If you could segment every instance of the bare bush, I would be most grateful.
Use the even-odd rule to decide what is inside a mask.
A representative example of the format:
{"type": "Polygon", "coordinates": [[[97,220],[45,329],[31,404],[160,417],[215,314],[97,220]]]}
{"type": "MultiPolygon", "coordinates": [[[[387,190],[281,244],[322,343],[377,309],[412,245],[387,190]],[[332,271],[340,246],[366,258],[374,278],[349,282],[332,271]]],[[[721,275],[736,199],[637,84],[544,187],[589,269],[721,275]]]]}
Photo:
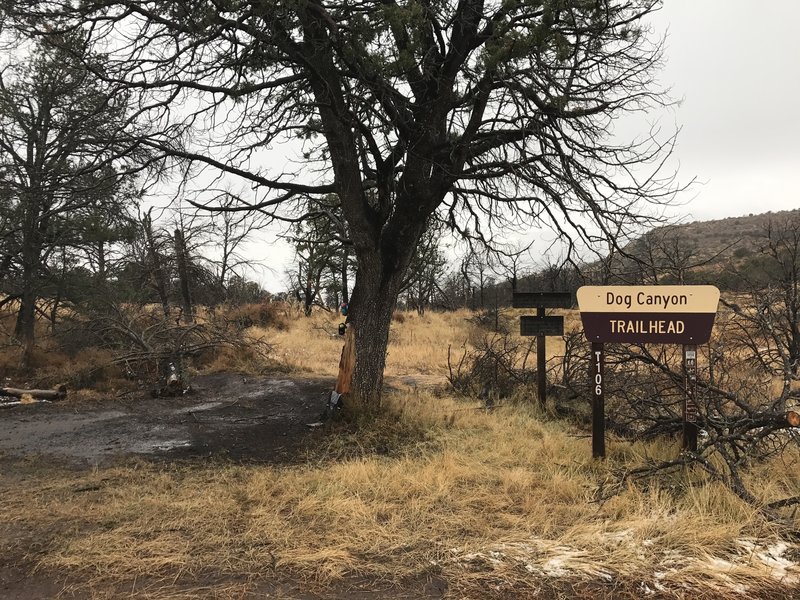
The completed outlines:
{"type": "Polygon", "coordinates": [[[233,323],[238,327],[242,329],[255,326],[266,328],[273,328],[282,331],[288,330],[289,326],[289,307],[280,303],[272,302],[274,303],[253,303],[232,307],[223,312],[225,318],[233,323]]]}
{"type": "MultiPolygon", "coordinates": [[[[785,408],[794,398],[793,391],[762,361],[755,359],[746,346],[735,346],[729,338],[731,327],[721,326],[714,342],[699,348],[697,385],[698,425],[701,434],[696,452],[685,450],[671,460],[657,461],[620,473],[616,484],[605,488],[601,494],[615,493],[630,481],[644,480],[690,466],[699,466],[708,476],[708,481],[721,481],[743,500],[755,505],[756,497],[746,484],[744,474],[751,467],[783,451],[788,445],[800,442],[796,427],[800,424],[800,416],[785,408]],[[721,348],[725,348],[724,367],[721,363],[721,348]]],[[[608,428],[620,437],[633,441],[665,436],[677,436],[683,429],[683,403],[687,393],[680,346],[606,344],[606,416],[608,428]]],[[[590,390],[588,378],[589,344],[573,339],[567,346],[565,379],[576,397],[588,407],[590,390]]],[[[800,496],[775,502],[775,507],[800,503],[800,496]]]]}
{"type": "MultiPolygon", "coordinates": [[[[245,337],[241,314],[235,312],[231,317],[220,311],[213,313],[209,318],[192,323],[184,323],[178,318],[166,317],[151,306],[117,304],[109,306],[106,311],[94,315],[85,325],[96,338],[98,344],[113,353],[112,364],[123,365],[129,377],[147,381],[160,381],[169,377],[174,370],[183,373],[189,359],[201,358],[203,354],[226,348],[241,350],[249,346],[260,345],[265,354],[269,347],[263,342],[245,337]]],[[[267,311],[262,315],[272,314],[267,311]]]]}
{"type": "Polygon", "coordinates": [[[535,344],[535,339],[528,341],[519,341],[506,334],[485,334],[476,344],[474,349],[469,349],[465,343],[462,347],[462,353],[456,363],[448,347],[448,380],[455,391],[466,396],[480,397],[484,400],[507,397],[517,388],[535,381],[536,373],[527,369],[527,365],[535,344]]]}

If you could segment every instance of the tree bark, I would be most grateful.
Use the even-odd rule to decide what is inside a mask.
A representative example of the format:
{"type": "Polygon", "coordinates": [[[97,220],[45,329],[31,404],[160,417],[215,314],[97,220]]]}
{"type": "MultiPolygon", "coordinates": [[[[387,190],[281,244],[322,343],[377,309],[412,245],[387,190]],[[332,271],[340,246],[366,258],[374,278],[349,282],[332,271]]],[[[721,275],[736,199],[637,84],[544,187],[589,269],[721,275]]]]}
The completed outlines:
{"type": "Polygon", "coordinates": [[[151,262],[151,275],[154,280],[155,286],[159,296],[165,318],[169,318],[169,303],[167,295],[167,290],[164,271],[163,270],[153,234],[152,227],[151,208],[142,220],[146,240],[148,255],[151,262]]]}
{"type": "Polygon", "coordinates": [[[26,266],[23,272],[23,280],[20,307],[18,311],[15,329],[15,337],[21,341],[33,341],[34,335],[36,293],[34,288],[33,277],[26,266]]]}
{"type": "Polygon", "coordinates": [[[36,292],[27,280],[28,278],[24,276],[23,290],[15,328],[15,336],[23,345],[23,352],[21,362],[21,366],[26,369],[29,366],[35,338],[35,312],[37,295],[36,292]]]}
{"type": "Polygon", "coordinates": [[[360,414],[374,414],[381,409],[381,397],[391,321],[402,280],[402,272],[387,273],[381,268],[368,269],[362,261],[351,299],[350,321],[355,329],[355,346],[356,362],[350,387],[351,393],[348,401],[344,402],[348,410],[360,414]]]}
{"type": "Polygon", "coordinates": [[[20,297],[20,305],[15,326],[15,336],[23,345],[23,352],[21,364],[25,368],[29,367],[31,353],[33,348],[35,336],[35,323],[36,303],[38,295],[38,283],[37,279],[41,257],[40,213],[39,200],[40,196],[35,193],[40,188],[38,184],[32,186],[34,191],[24,196],[23,200],[27,205],[24,210],[21,253],[22,263],[22,287],[20,297]]]}
{"type": "Polygon", "coordinates": [[[180,228],[176,228],[174,235],[176,258],[180,283],[181,294],[183,305],[183,320],[187,323],[194,323],[193,309],[190,291],[189,279],[188,260],[184,237],[180,228]]]}
{"type": "MultiPolygon", "coordinates": [[[[36,303],[38,296],[37,276],[41,251],[35,239],[23,241],[23,262],[22,287],[20,305],[15,326],[15,336],[23,345],[23,352],[21,362],[22,368],[27,368],[30,364],[31,355],[35,340],[36,303]]],[[[39,232],[32,232],[34,237],[39,232]]]]}
{"type": "Polygon", "coordinates": [[[343,245],[342,248],[341,276],[342,294],[342,302],[348,304],[349,304],[348,277],[348,248],[343,245]]]}

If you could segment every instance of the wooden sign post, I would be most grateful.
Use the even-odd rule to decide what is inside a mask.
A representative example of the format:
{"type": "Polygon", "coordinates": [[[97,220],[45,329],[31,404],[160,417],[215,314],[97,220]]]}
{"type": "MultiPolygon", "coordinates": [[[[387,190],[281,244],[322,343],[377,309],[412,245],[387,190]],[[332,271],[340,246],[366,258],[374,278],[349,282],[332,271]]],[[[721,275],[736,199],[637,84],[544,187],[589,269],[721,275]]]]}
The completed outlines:
{"type": "Polygon", "coordinates": [[[600,342],[592,342],[589,373],[592,390],[592,448],[593,458],[605,458],[605,432],[604,409],[604,344],[600,342]]]}
{"type": "Polygon", "coordinates": [[[697,346],[688,344],[683,346],[683,368],[685,376],[685,394],[683,412],[683,448],[695,452],[697,451],[698,427],[697,428],[698,407],[696,402],[697,382],[697,346]]]}
{"type": "Polygon", "coordinates": [[[590,361],[590,380],[593,402],[593,457],[605,456],[604,431],[604,401],[603,342],[678,344],[684,344],[685,401],[683,411],[683,448],[697,451],[697,434],[698,406],[696,401],[697,383],[697,345],[709,341],[719,301],[719,290],[713,286],[583,286],[576,292],[586,338],[592,343],[592,357],[590,361]]]}
{"type": "Polygon", "coordinates": [[[570,292],[512,292],[512,307],[517,308],[537,308],[537,316],[520,316],[520,336],[537,336],[537,393],[540,404],[544,406],[546,402],[546,336],[563,336],[563,316],[546,316],[546,308],[568,308],[572,306],[572,296],[570,292]]]}

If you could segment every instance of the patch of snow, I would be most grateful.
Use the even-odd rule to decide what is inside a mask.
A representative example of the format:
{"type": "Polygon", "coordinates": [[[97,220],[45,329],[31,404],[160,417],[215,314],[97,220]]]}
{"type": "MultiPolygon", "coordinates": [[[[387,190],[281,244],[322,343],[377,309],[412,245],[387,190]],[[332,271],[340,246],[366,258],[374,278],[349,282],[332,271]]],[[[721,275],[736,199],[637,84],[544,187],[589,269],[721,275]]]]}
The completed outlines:
{"type": "Polygon", "coordinates": [[[154,444],[153,447],[154,451],[168,451],[173,449],[180,448],[190,447],[192,444],[192,442],[188,440],[167,440],[160,443],[154,444]]]}
{"type": "Polygon", "coordinates": [[[570,571],[565,566],[563,557],[554,557],[544,562],[542,566],[544,573],[553,577],[563,577],[569,575],[570,571]]]}
{"type": "Polygon", "coordinates": [[[216,401],[218,402],[208,402],[184,408],[175,411],[176,414],[187,414],[197,412],[201,412],[211,410],[223,404],[224,403],[216,401]]]}
{"type": "MultiPolygon", "coordinates": [[[[640,588],[643,597],[667,592],[671,585],[694,589],[680,576],[684,569],[701,569],[719,586],[738,596],[747,596],[749,592],[748,582],[752,580],[754,570],[789,585],[800,583],[800,565],[785,557],[796,546],[782,541],[769,544],[743,539],[738,541],[739,550],[731,555],[692,557],[674,549],[665,549],[652,559],[652,580],[642,581],[640,588]]],[[[462,548],[451,548],[454,562],[464,564],[472,562],[490,570],[498,569],[504,566],[515,566],[534,576],[561,577],[573,576],[599,578],[612,582],[615,575],[612,565],[603,563],[601,549],[582,549],[564,545],[555,540],[533,538],[523,542],[510,542],[497,544],[482,551],[468,553],[462,548]]],[[[651,554],[658,547],[658,541],[651,538],[638,543],[632,530],[622,530],[603,536],[604,541],[616,540],[620,544],[636,544],[638,549],[649,546],[651,554]]]]}
{"type": "Polygon", "coordinates": [[[192,443],[190,440],[182,439],[157,439],[153,440],[143,441],[131,446],[131,452],[136,453],[146,454],[162,452],[167,452],[174,449],[191,447],[192,443]]]}
{"type": "Polygon", "coordinates": [[[800,565],[785,558],[784,554],[791,548],[786,542],[780,541],[768,546],[759,545],[754,540],[737,540],[738,545],[745,551],[746,555],[742,557],[749,559],[748,564],[752,564],[752,560],[756,559],[769,571],[769,575],[776,580],[788,583],[800,583],[800,565]]]}

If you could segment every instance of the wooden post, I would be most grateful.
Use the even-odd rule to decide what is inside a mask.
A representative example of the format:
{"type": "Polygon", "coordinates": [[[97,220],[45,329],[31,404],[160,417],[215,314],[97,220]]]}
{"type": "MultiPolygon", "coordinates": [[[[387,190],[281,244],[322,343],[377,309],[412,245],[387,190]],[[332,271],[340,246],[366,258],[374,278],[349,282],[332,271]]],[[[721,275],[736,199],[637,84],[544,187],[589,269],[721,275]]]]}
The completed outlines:
{"type": "MultiPolygon", "coordinates": [[[[563,335],[563,316],[546,316],[546,308],[566,308],[572,306],[572,297],[570,292],[512,292],[512,307],[517,308],[537,308],[537,317],[526,315],[520,317],[520,336],[537,336],[537,394],[541,406],[545,407],[547,391],[546,365],[546,335],[563,335]]],[[[515,280],[512,280],[512,290],[515,285],[515,280]]]]}
{"type": "Polygon", "coordinates": [[[683,409],[683,448],[695,452],[697,451],[697,444],[698,430],[697,423],[698,409],[696,401],[697,383],[697,346],[688,344],[683,346],[683,362],[686,392],[683,409]]]}
{"type": "MultiPolygon", "coordinates": [[[[537,388],[539,403],[543,408],[546,404],[546,343],[546,335],[537,335],[537,388]]],[[[545,317],[545,308],[541,306],[537,308],[537,317],[545,317]]]]}
{"type": "Polygon", "coordinates": [[[604,343],[594,341],[591,345],[591,352],[589,374],[592,393],[592,450],[593,458],[605,458],[605,431],[604,408],[604,343]]]}

